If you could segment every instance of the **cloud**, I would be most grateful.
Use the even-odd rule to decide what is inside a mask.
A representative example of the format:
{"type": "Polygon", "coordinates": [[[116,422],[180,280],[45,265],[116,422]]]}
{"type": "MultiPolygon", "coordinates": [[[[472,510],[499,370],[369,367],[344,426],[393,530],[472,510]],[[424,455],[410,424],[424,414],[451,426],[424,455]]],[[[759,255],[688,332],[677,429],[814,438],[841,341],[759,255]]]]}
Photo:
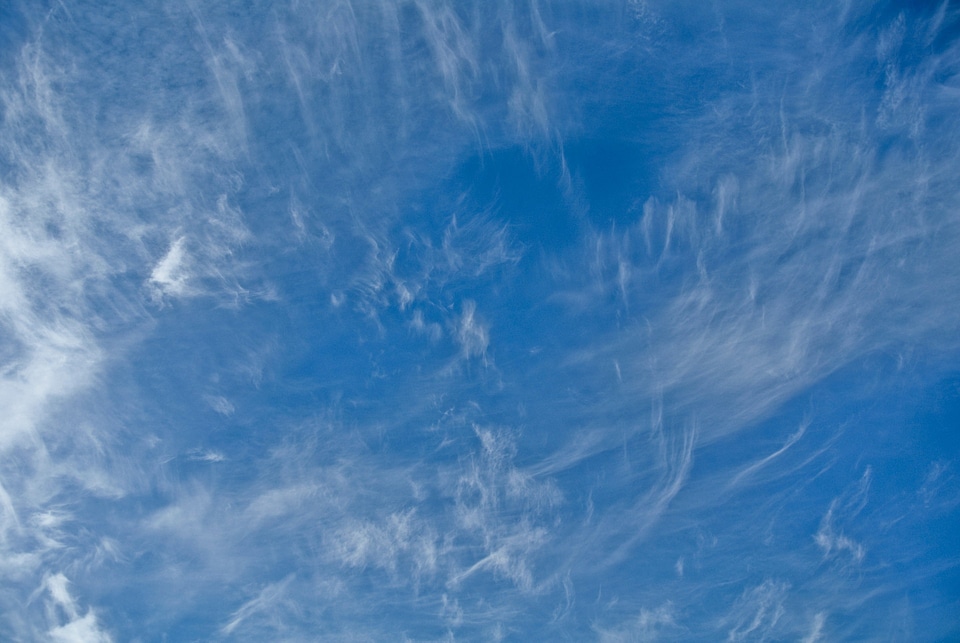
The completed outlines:
{"type": "Polygon", "coordinates": [[[885,29],[878,47],[897,69],[897,83],[925,106],[897,126],[888,115],[882,128],[868,120],[903,110],[884,98],[875,103],[870,81],[857,75],[858,62],[876,55],[866,41],[832,39],[831,62],[806,70],[806,55],[754,67],[749,91],[721,87],[711,109],[689,125],[689,143],[680,145],[662,172],[664,189],[652,195],[638,194],[631,215],[613,227],[601,228],[578,251],[577,261],[592,260],[594,271],[564,275],[570,320],[586,319],[618,294],[618,320],[627,320],[641,332],[627,332],[611,323],[607,342],[583,341],[583,353],[571,359],[594,363],[597,374],[616,358],[628,394],[611,398],[605,411],[628,413],[635,399],[649,399],[661,391],[670,409],[696,409],[707,442],[749,426],[794,396],[864,356],[921,344],[956,351],[956,299],[942,293],[959,291],[960,276],[951,257],[960,243],[955,192],[928,160],[936,156],[939,169],[960,162],[955,147],[917,124],[935,121],[947,112],[946,87],[932,79],[954,54],[924,56],[914,67],[893,54],[903,16],[885,29]]]}
{"type": "Polygon", "coordinates": [[[823,634],[823,630],[826,620],[826,614],[823,612],[819,612],[814,616],[809,634],[802,639],[803,643],[815,643],[821,639],[823,634]]]}
{"type": "Polygon", "coordinates": [[[864,546],[845,535],[841,530],[838,534],[836,524],[838,520],[849,522],[858,516],[866,505],[872,474],[872,470],[867,466],[859,482],[849,488],[840,496],[832,500],[826,513],[823,517],[814,539],[819,548],[823,551],[824,558],[839,557],[846,551],[854,563],[858,564],[862,562],[866,554],[866,550],[864,546]]]}
{"type": "Polygon", "coordinates": [[[70,581],[61,573],[57,573],[46,578],[45,585],[50,597],[50,604],[54,612],[61,611],[60,619],[67,622],[51,628],[47,634],[52,640],[67,643],[108,643],[113,640],[109,634],[100,628],[95,614],[92,610],[81,616],[75,601],[71,595],[68,586],[70,581]]]}
{"type": "Polygon", "coordinates": [[[228,636],[253,617],[263,615],[269,620],[276,618],[277,605],[284,601],[288,586],[295,579],[292,574],[281,581],[267,585],[256,597],[246,602],[232,614],[230,620],[220,630],[222,635],[228,636]]]}
{"type": "Polygon", "coordinates": [[[332,552],[335,558],[347,567],[362,568],[371,565],[386,571],[397,582],[402,581],[418,586],[422,577],[431,578],[437,571],[438,558],[442,546],[437,535],[428,523],[417,517],[414,509],[390,514],[382,523],[349,521],[336,532],[331,539],[332,552]],[[397,576],[401,557],[405,558],[402,575],[397,576]]]}
{"type": "Polygon", "coordinates": [[[781,448],[756,462],[745,467],[739,472],[734,477],[729,484],[731,488],[735,487],[745,479],[747,479],[755,473],[765,467],[788,450],[802,438],[807,429],[807,423],[805,422],[799,427],[795,433],[791,434],[781,448]]]}
{"type": "Polygon", "coordinates": [[[769,579],[758,586],[745,591],[734,605],[730,613],[725,619],[727,623],[734,622],[727,634],[727,641],[737,641],[748,640],[759,637],[761,640],[780,637],[778,625],[786,612],[784,602],[790,588],[789,584],[769,579]]]}
{"type": "Polygon", "coordinates": [[[205,395],[204,398],[207,403],[214,411],[223,416],[228,417],[232,415],[235,411],[234,405],[226,398],[222,396],[205,395]]]}
{"type": "Polygon", "coordinates": [[[189,454],[189,459],[197,461],[214,463],[218,462],[222,462],[226,460],[226,457],[221,453],[215,451],[195,450],[189,454]]]}
{"type": "Polygon", "coordinates": [[[678,615],[675,607],[669,601],[654,609],[641,608],[637,616],[618,627],[609,629],[601,628],[595,628],[602,643],[636,642],[657,641],[669,636],[677,636],[683,629],[676,621],[678,615]]]}
{"type": "MultiPolygon", "coordinates": [[[[457,541],[467,547],[467,552],[479,550],[478,559],[471,556],[451,560],[455,568],[447,583],[448,588],[457,589],[479,572],[490,572],[497,578],[506,578],[522,591],[527,593],[540,591],[533,565],[536,553],[550,541],[549,519],[563,503],[563,495],[552,480],[532,477],[512,464],[517,448],[506,431],[474,426],[482,450],[466,462],[454,480],[444,483],[445,493],[454,493],[457,541]]],[[[444,472],[444,478],[454,472],[444,472]]]]}
{"type": "Polygon", "coordinates": [[[476,304],[472,301],[468,300],[463,303],[461,316],[457,323],[456,337],[460,345],[462,354],[465,358],[480,357],[486,362],[486,351],[489,344],[489,332],[487,327],[479,321],[476,315],[476,304]]]}
{"type": "MultiPolygon", "coordinates": [[[[665,3],[298,3],[233,10],[165,2],[87,12],[17,5],[0,64],[0,409],[0,568],[8,582],[0,593],[0,636],[86,641],[141,636],[288,638],[505,638],[643,640],[705,631],[732,639],[821,637],[867,601],[892,594],[888,578],[862,562],[890,558],[865,502],[871,474],[831,499],[821,482],[844,455],[814,419],[781,423],[791,406],[858,361],[883,355],[909,371],[910,354],[955,355],[960,286],[957,169],[955,16],[946,1],[927,13],[886,13],[858,4],[766,12],[744,5],[682,12],[665,3]],[[502,185],[478,187],[486,168],[513,157],[537,177],[528,202],[502,185]],[[615,177],[592,178],[578,148],[596,146],[615,177]],[[110,611],[85,608],[73,588],[94,587],[110,611]],[[570,243],[552,244],[546,237],[568,223],[570,243]],[[842,582],[852,564],[862,574],[857,587],[842,582]],[[629,152],[607,155],[602,143],[613,139],[629,152]]],[[[938,454],[916,493],[925,512],[956,507],[950,456],[938,454]]]]}
{"type": "Polygon", "coordinates": [[[187,281],[189,280],[190,275],[185,254],[184,245],[185,237],[181,237],[174,241],[166,255],[155,266],[150,277],[150,282],[155,285],[160,295],[183,296],[189,293],[187,281]]]}

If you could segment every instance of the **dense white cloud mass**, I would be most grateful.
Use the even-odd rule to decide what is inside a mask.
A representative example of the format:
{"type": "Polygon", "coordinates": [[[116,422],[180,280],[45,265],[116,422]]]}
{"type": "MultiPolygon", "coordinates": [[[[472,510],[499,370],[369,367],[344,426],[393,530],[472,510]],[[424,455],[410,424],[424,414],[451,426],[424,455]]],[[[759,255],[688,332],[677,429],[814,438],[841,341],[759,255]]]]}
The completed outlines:
{"type": "Polygon", "coordinates": [[[59,1],[0,4],[0,639],[69,641],[186,640],[946,640],[960,636],[960,440],[960,120],[960,10],[950,3],[552,2],[109,2],[59,1]]]}

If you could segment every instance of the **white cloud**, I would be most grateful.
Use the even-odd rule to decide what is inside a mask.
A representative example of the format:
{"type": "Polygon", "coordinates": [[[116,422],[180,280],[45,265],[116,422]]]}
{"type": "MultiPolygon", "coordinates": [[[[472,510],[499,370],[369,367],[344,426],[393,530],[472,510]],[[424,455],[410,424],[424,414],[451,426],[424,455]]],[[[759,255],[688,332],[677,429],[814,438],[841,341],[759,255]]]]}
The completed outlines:
{"type": "Polygon", "coordinates": [[[68,590],[69,580],[61,573],[57,573],[46,578],[45,583],[52,605],[60,610],[65,623],[51,627],[48,634],[52,640],[67,643],[109,643],[113,638],[99,626],[95,613],[91,610],[81,616],[77,604],[68,590]]]}
{"type": "Polygon", "coordinates": [[[215,451],[198,449],[190,452],[189,459],[197,461],[213,463],[222,462],[227,459],[222,453],[215,451]]]}
{"type": "MultiPolygon", "coordinates": [[[[252,27],[217,7],[165,6],[165,12],[82,16],[88,38],[135,43],[123,52],[101,47],[94,62],[60,9],[29,24],[44,25],[3,66],[0,201],[0,384],[0,568],[12,586],[0,593],[0,607],[11,624],[42,573],[53,619],[36,627],[58,640],[110,640],[101,622],[111,615],[82,607],[64,575],[108,578],[103,590],[136,582],[157,628],[203,608],[223,636],[291,639],[344,634],[380,639],[369,614],[412,605],[465,637],[504,636],[563,589],[569,627],[594,607],[572,606],[571,589],[659,555],[677,596],[630,604],[625,622],[595,631],[609,641],[673,635],[717,549],[685,550],[672,519],[689,508],[701,461],[715,467],[717,487],[745,492],[788,472],[778,465],[810,446],[806,424],[764,451],[757,445],[737,469],[699,456],[861,357],[917,345],[933,352],[957,349],[957,148],[954,133],[956,46],[944,43],[910,67],[902,54],[915,34],[932,42],[953,17],[945,1],[927,26],[899,18],[875,32],[840,38],[834,14],[786,13],[775,26],[796,45],[777,61],[725,36],[722,15],[716,33],[691,49],[645,1],[620,9],[501,3],[458,6],[342,3],[277,5],[252,27]],[[615,88],[605,69],[641,68],[653,78],[710,80],[712,54],[735,76],[749,53],[750,74],[710,87],[670,127],[674,158],[658,152],[650,186],[637,189],[635,208],[610,225],[567,167],[566,138],[592,136],[614,109],[631,112],[640,83],[615,88]],[[546,248],[526,263],[508,212],[471,203],[472,193],[442,195],[474,154],[483,164],[518,149],[561,193],[581,229],[602,229],[571,249],[546,248]],[[248,397],[226,376],[213,393],[165,353],[166,346],[204,340],[204,373],[246,353],[248,397]],[[548,318],[517,333],[497,307],[525,298],[548,318]],[[257,308],[241,322],[220,313],[266,298],[282,299],[282,309],[257,308]],[[143,304],[209,296],[203,312],[143,304]],[[493,383],[486,377],[495,351],[512,362],[493,383]],[[280,570],[299,570],[278,582],[263,582],[263,569],[280,570]],[[433,367],[442,350],[462,369],[433,367]],[[881,69],[868,83],[850,70],[881,69]]],[[[822,635],[826,616],[789,620],[786,583],[769,581],[746,591],[720,627],[733,639],[822,635]]],[[[864,560],[865,492],[856,487],[831,502],[813,539],[813,565],[864,560]]],[[[919,492],[926,505],[951,510],[948,463],[937,462],[919,492]]],[[[635,143],[661,126],[620,122],[635,143]]]]}
{"type": "Polygon", "coordinates": [[[287,589],[295,577],[292,573],[280,582],[270,584],[263,588],[256,597],[246,602],[231,615],[230,621],[221,628],[221,633],[227,636],[231,634],[246,621],[257,615],[265,615],[269,618],[271,614],[285,598],[287,594],[287,589]]]}
{"type": "Polygon", "coordinates": [[[441,547],[436,534],[429,523],[419,518],[413,509],[405,511],[392,513],[379,523],[369,522],[347,521],[331,538],[332,555],[342,564],[354,568],[375,567],[387,572],[391,577],[418,585],[422,579],[429,579],[437,572],[438,554],[441,547]]]}
{"type": "Polygon", "coordinates": [[[861,563],[867,552],[862,544],[858,543],[841,532],[837,533],[834,524],[834,515],[835,505],[833,504],[824,516],[817,532],[814,537],[814,541],[823,551],[825,557],[837,556],[844,552],[848,553],[854,562],[861,563]]]}
{"type": "Polygon", "coordinates": [[[232,402],[223,396],[205,395],[204,398],[207,403],[214,411],[223,416],[227,417],[231,416],[235,412],[235,408],[232,402]]]}
{"type": "Polygon", "coordinates": [[[190,274],[188,265],[189,261],[184,248],[185,237],[181,236],[172,243],[169,250],[153,269],[150,280],[156,287],[161,295],[165,295],[181,297],[190,294],[189,284],[190,274]]]}
{"type": "Polygon", "coordinates": [[[818,612],[813,618],[809,634],[802,639],[802,643],[815,643],[822,639],[823,630],[826,620],[826,614],[823,612],[818,612]]]}
{"type": "Polygon", "coordinates": [[[656,641],[668,638],[675,638],[682,630],[676,621],[678,615],[675,606],[669,601],[653,609],[641,608],[638,615],[633,619],[624,623],[618,627],[608,629],[595,627],[601,643],[619,643],[656,641]]]}
{"type": "Polygon", "coordinates": [[[780,623],[786,612],[785,602],[790,586],[783,582],[767,579],[760,585],[745,591],[736,602],[725,620],[734,624],[727,633],[727,641],[740,641],[757,639],[764,640],[782,638],[780,623]]]}
{"type": "Polygon", "coordinates": [[[486,353],[489,343],[489,331],[487,326],[477,319],[476,312],[476,303],[468,299],[462,306],[462,313],[457,323],[456,336],[461,348],[462,354],[465,358],[476,357],[482,357],[486,362],[486,353]]]}
{"type": "Polygon", "coordinates": [[[776,451],[745,467],[735,475],[729,484],[730,488],[736,487],[765,467],[782,455],[802,438],[808,427],[808,422],[806,421],[799,426],[798,430],[790,435],[781,448],[776,451]]]}
{"type": "Polygon", "coordinates": [[[841,495],[833,499],[827,511],[822,519],[814,540],[821,549],[825,558],[837,557],[846,552],[854,563],[858,564],[862,562],[866,554],[866,549],[862,544],[847,536],[837,525],[838,521],[850,523],[857,518],[866,505],[872,476],[871,468],[867,467],[859,481],[850,485],[841,495]]]}
{"type": "Polygon", "coordinates": [[[415,310],[410,324],[413,329],[418,333],[427,336],[431,341],[436,342],[442,337],[443,331],[440,325],[435,322],[425,322],[422,310],[415,310]]]}

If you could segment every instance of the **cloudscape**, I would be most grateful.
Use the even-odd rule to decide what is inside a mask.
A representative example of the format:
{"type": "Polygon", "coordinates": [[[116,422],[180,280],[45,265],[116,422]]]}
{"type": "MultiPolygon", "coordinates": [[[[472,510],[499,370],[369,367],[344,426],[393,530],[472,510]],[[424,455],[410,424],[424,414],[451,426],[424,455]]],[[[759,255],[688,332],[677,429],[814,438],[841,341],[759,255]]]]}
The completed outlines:
{"type": "Polygon", "coordinates": [[[960,639],[960,8],[953,2],[605,0],[278,0],[274,2],[14,0],[0,4],[0,639],[12,641],[935,641],[960,639]]]}

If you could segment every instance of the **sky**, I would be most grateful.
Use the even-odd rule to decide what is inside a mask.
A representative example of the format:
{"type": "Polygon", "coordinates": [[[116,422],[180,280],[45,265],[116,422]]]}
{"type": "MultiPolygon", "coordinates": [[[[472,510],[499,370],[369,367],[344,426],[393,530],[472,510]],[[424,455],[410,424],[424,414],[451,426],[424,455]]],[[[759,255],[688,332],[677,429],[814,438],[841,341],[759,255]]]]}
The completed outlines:
{"type": "Polygon", "coordinates": [[[395,0],[160,1],[11,0],[0,5],[0,639],[14,641],[940,641],[960,639],[960,4],[950,2],[607,0],[395,0]]]}

